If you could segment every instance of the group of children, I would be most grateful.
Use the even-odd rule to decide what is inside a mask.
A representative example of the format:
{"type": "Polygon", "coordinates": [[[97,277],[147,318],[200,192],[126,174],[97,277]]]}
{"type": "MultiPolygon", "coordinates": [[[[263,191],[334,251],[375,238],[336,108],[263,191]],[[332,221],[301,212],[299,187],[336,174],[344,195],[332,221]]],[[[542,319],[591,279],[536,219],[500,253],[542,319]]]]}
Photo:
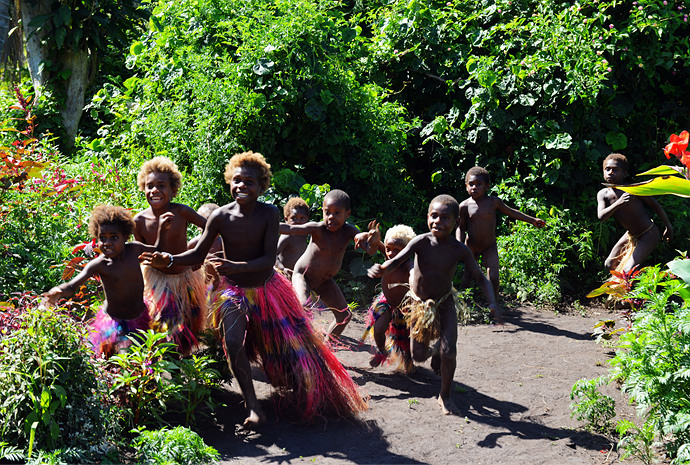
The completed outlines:
{"type": "MultiPolygon", "coordinates": [[[[498,255],[495,232],[497,211],[542,228],[545,222],[508,207],[499,198],[488,195],[490,173],[476,166],[466,174],[466,188],[470,197],[460,204],[450,195],[439,195],[431,201],[427,214],[428,232],[417,236],[409,226],[399,225],[389,229],[382,242],[378,223],[372,222],[364,233],[346,221],[350,215],[350,197],[341,190],[331,190],[323,200],[323,221],[309,221],[309,205],[293,197],[284,208],[285,223],[280,223],[278,209],[257,199],[270,186],[271,167],[259,153],[247,152],[233,156],[225,168],[225,181],[229,184],[233,202],[223,206],[208,204],[197,213],[192,208],[172,201],[181,187],[181,175],[172,161],[161,156],[144,163],[137,181],[151,207],[134,216],[120,206],[96,206],[88,230],[97,240],[100,255],[89,263],[77,277],[43,294],[49,304],[71,295],[90,277],[100,276],[106,298],[94,320],[93,343],[96,353],[107,357],[126,348],[133,331],[149,328],[168,332],[183,356],[198,346],[198,336],[208,325],[217,333],[244,399],[248,415],[243,425],[253,428],[265,419],[256,396],[251,375],[250,361],[259,362],[271,383],[291,397],[307,421],[328,412],[350,416],[366,409],[367,403],[327,343],[341,334],[351,317],[347,301],[334,280],[350,242],[372,255],[381,250],[387,260],[368,269],[368,277],[381,279],[382,291],[369,309],[367,332],[372,332],[377,350],[370,363],[375,368],[391,357],[398,357],[405,372],[412,371],[413,363],[431,358],[431,367],[442,375],[438,402],[444,415],[456,410],[450,395],[456,364],[457,321],[452,282],[458,263],[464,263],[463,286],[474,279],[484,293],[495,321],[502,322],[498,306],[498,255]],[[333,312],[334,318],[323,337],[313,324],[307,310],[319,301],[333,312]],[[201,235],[187,242],[187,227],[190,223],[204,229],[201,235]],[[488,279],[480,269],[478,260],[487,268],[488,279]],[[132,233],[137,241],[126,242],[132,233]]],[[[610,266],[625,243],[635,241],[639,252],[625,263],[639,263],[658,241],[658,231],[636,198],[610,187],[599,192],[599,215],[602,220],[613,214],[629,231],[614,248],[606,266],[610,266]]],[[[610,157],[603,163],[606,182],[620,183],[628,170],[623,158],[610,157]]],[[[658,203],[648,202],[666,225],[665,237],[670,234],[671,226],[658,203]]]]}

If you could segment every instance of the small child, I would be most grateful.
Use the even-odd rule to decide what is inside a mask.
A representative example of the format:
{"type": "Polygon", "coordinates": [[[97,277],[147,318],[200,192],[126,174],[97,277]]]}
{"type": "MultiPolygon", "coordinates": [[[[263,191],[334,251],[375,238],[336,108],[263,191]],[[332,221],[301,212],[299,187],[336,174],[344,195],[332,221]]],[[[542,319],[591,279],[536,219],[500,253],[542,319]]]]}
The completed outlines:
{"type": "Polygon", "coordinates": [[[97,356],[111,357],[115,352],[123,351],[131,342],[126,337],[138,330],[147,330],[150,326],[150,318],[144,298],[144,284],[138,256],[144,251],[155,251],[156,247],[143,244],[139,242],[126,242],[134,230],[134,224],[131,213],[122,207],[106,205],[101,205],[94,208],[89,223],[89,232],[92,237],[96,237],[100,255],[88,263],[80,273],[70,281],[51,289],[43,295],[48,305],[55,305],[60,298],[70,297],[90,278],[96,276],[100,278],[105,294],[105,300],[98,312],[92,325],[93,330],[90,339],[97,356]]]}
{"type": "MultiPolygon", "coordinates": [[[[207,314],[206,294],[203,273],[185,266],[176,265],[160,270],[149,267],[144,268],[145,293],[150,303],[149,309],[153,327],[160,331],[169,331],[181,354],[186,356],[197,344],[197,337],[204,327],[207,314]]],[[[187,205],[171,202],[181,188],[181,175],[176,165],[168,158],[160,156],[147,161],[142,165],[138,178],[139,189],[144,192],[150,207],[134,216],[135,228],[134,233],[135,239],[146,244],[155,244],[161,216],[167,213],[171,218],[168,229],[161,231],[159,250],[175,254],[187,250],[187,225],[191,223],[201,228],[205,226],[206,220],[187,205]]]]}
{"type": "MultiPolygon", "coordinates": [[[[281,235],[278,240],[277,253],[276,268],[283,273],[291,280],[293,271],[297,261],[306,250],[309,241],[308,236],[281,235]]],[[[306,224],[309,220],[309,207],[305,201],[299,197],[292,197],[287,202],[283,210],[285,222],[290,225],[306,224]]]]}
{"type": "MultiPolygon", "coordinates": [[[[383,276],[381,280],[382,292],[374,299],[367,316],[367,325],[362,341],[371,331],[378,351],[370,361],[371,367],[377,367],[383,363],[389,358],[390,352],[400,361],[400,367],[407,373],[411,372],[413,368],[410,350],[410,332],[403,314],[399,307],[409,288],[409,275],[414,266],[414,261],[410,258],[399,267],[383,276]],[[386,336],[391,340],[386,345],[386,336]]],[[[379,241],[378,250],[383,251],[388,261],[393,258],[416,236],[411,227],[404,225],[397,225],[387,230],[383,244],[379,241]]],[[[369,224],[370,229],[378,229],[378,224],[369,224]]]]}
{"type": "MultiPolygon", "coordinates": [[[[628,273],[635,267],[641,264],[644,260],[654,249],[659,241],[659,230],[647,213],[645,205],[653,210],[665,226],[663,237],[666,241],[673,237],[673,229],[665,212],[659,203],[651,196],[635,196],[620,190],[615,187],[605,187],[597,193],[597,208],[598,218],[603,221],[613,216],[626,231],[614,246],[605,262],[605,267],[610,270],[614,269],[628,273]]],[[[623,154],[613,153],[606,157],[603,163],[603,175],[606,182],[615,185],[622,184],[628,176],[628,164],[627,159],[623,154]]]]}
{"type": "MultiPolygon", "coordinates": [[[[529,216],[505,205],[503,201],[495,196],[487,195],[490,183],[490,175],[486,169],[477,166],[470,169],[466,175],[466,190],[471,197],[460,203],[459,227],[456,233],[457,239],[469,247],[478,262],[481,256],[481,264],[486,267],[488,276],[491,282],[495,298],[498,299],[499,281],[499,260],[496,237],[496,212],[500,211],[512,218],[529,223],[538,228],[545,226],[544,220],[529,216]]],[[[467,273],[463,273],[461,285],[464,289],[469,286],[472,277],[467,273]]],[[[502,320],[499,315],[494,315],[497,323],[501,324],[502,320]]]]}
{"type": "Polygon", "coordinates": [[[437,370],[440,365],[441,380],[441,389],[438,401],[442,411],[446,415],[457,410],[451,398],[451,387],[456,366],[457,314],[452,295],[452,281],[459,262],[463,262],[467,271],[476,279],[489,302],[490,309],[496,310],[496,301],[490,282],[482,273],[470,249],[454,237],[454,230],[458,224],[459,206],[456,200],[448,195],[439,195],[432,200],[428,209],[427,222],[430,232],[415,237],[393,258],[381,264],[375,264],[367,271],[370,278],[385,276],[403,264],[414,255],[414,266],[411,273],[410,290],[401,306],[402,311],[408,315],[411,334],[411,348],[413,359],[419,363],[432,356],[432,369],[437,370]],[[429,350],[429,342],[436,338],[441,338],[433,350],[429,350]]]}
{"type": "Polygon", "coordinates": [[[194,250],[173,256],[165,253],[144,253],[144,264],[164,268],[173,264],[187,266],[202,263],[216,236],[221,235],[226,258],[213,257],[209,259],[221,277],[218,289],[210,294],[213,326],[223,342],[228,362],[242,392],[248,412],[244,427],[255,427],[265,419],[254,389],[249,361],[260,361],[272,386],[291,389],[293,403],[302,409],[302,418],[311,420],[330,410],[342,415],[350,415],[366,409],[366,404],[349,375],[315,330],[288,280],[274,269],[278,238],[279,214],[276,207],[258,201],[258,197],[270,186],[271,167],[260,153],[246,152],[232,156],[225,170],[225,180],[230,186],[233,202],[217,209],[210,215],[203,234],[194,250]]]}
{"type": "Polygon", "coordinates": [[[356,226],[346,222],[351,213],[349,196],[344,191],[336,189],[327,193],[323,200],[323,221],[306,223],[301,225],[281,223],[279,233],[290,235],[311,235],[311,240],[307,248],[295,265],[292,279],[292,283],[302,304],[307,306],[313,290],[334,314],[334,320],[327,329],[327,339],[341,335],[352,316],[345,297],[333,278],[341,268],[346,248],[351,241],[355,240],[355,247],[360,247],[362,242],[367,242],[367,253],[374,255],[373,244],[368,244],[370,232],[360,233],[356,226]]]}

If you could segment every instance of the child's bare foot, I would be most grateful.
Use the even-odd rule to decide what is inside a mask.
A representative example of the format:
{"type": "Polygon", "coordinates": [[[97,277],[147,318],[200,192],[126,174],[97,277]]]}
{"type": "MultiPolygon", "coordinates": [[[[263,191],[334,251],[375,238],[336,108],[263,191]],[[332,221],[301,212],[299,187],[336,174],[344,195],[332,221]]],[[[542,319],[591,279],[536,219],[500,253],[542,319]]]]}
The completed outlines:
{"type": "Polygon", "coordinates": [[[444,415],[449,415],[457,413],[458,409],[450,397],[443,398],[439,395],[437,400],[439,404],[444,415]]]}
{"type": "Polygon", "coordinates": [[[491,308],[490,311],[490,319],[492,323],[492,324],[499,325],[505,325],[504,315],[503,311],[499,308],[491,308]]]}
{"type": "Polygon", "coordinates": [[[262,410],[258,408],[249,410],[249,416],[245,419],[243,423],[243,427],[247,429],[253,429],[257,427],[265,421],[265,416],[262,410]]]}
{"type": "Polygon", "coordinates": [[[371,358],[370,362],[370,366],[375,368],[379,366],[387,360],[388,356],[388,354],[384,352],[379,351],[371,358]]]}

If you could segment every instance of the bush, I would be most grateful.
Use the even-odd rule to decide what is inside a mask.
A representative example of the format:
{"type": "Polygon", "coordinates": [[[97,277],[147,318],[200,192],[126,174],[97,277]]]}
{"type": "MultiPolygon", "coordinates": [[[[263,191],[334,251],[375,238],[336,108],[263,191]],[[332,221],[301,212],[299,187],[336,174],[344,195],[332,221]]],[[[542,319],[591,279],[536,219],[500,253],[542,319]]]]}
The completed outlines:
{"type": "Polygon", "coordinates": [[[172,464],[189,465],[215,463],[220,456],[214,448],[206,445],[198,434],[186,428],[178,426],[172,429],[163,428],[155,431],[139,430],[139,436],[135,438],[132,445],[137,452],[137,463],[152,464],[172,464]]]}
{"type": "Polygon", "coordinates": [[[11,313],[15,324],[5,324],[0,330],[0,417],[4,419],[0,427],[0,436],[9,443],[22,448],[51,449],[62,447],[86,448],[98,444],[104,439],[108,420],[101,398],[97,371],[90,359],[91,352],[86,348],[87,329],[82,323],[75,321],[68,315],[59,311],[41,308],[29,302],[25,307],[2,309],[2,313],[11,313]]]}

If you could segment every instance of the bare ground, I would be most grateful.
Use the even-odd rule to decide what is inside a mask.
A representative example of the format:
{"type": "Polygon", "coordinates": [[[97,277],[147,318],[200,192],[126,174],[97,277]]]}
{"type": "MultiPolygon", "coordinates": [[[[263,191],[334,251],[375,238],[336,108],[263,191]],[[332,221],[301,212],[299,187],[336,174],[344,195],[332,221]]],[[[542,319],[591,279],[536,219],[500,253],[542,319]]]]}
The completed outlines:
{"type": "MultiPolygon", "coordinates": [[[[331,419],[320,425],[303,425],[292,422],[290,412],[277,412],[271,389],[258,369],[254,369],[255,385],[269,419],[258,431],[247,431],[239,426],[245,415],[239,390],[229,386],[222,399],[227,405],[218,412],[218,423],[209,422],[201,431],[205,441],[221,453],[222,463],[417,464],[606,464],[621,463],[611,438],[583,430],[582,424],[570,418],[570,389],[579,378],[593,378],[606,373],[611,351],[592,341],[591,332],[597,320],[616,316],[602,309],[589,310],[586,317],[576,313],[564,314],[526,307],[512,309],[505,326],[475,325],[459,327],[458,366],[455,375],[453,398],[460,411],[457,415],[442,416],[435,399],[440,388],[440,378],[424,363],[410,376],[398,373],[390,366],[369,368],[370,345],[358,343],[364,328],[363,314],[356,315],[343,334],[345,347],[336,353],[369,400],[369,410],[358,419],[331,419]]],[[[615,399],[619,418],[635,419],[634,410],[615,386],[607,386],[602,390],[615,399]]],[[[317,316],[317,323],[326,326],[330,313],[317,316]]]]}

